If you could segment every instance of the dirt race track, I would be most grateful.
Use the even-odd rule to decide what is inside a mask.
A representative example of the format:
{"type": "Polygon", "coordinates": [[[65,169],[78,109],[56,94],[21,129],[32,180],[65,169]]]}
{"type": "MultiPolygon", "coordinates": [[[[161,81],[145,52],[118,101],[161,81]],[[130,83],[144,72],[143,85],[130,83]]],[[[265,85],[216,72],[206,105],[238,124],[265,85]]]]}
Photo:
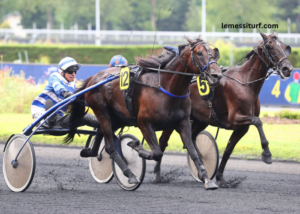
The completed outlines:
{"type": "MultiPolygon", "coordinates": [[[[35,176],[31,185],[25,193],[15,193],[10,191],[5,183],[1,168],[0,191],[0,213],[131,213],[237,213],[300,213],[300,164],[275,162],[271,166],[259,161],[229,160],[225,177],[233,182],[243,181],[234,188],[219,189],[214,191],[205,191],[202,183],[197,183],[191,176],[187,167],[186,155],[165,155],[163,159],[162,172],[164,182],[159,184],[153,183],[153,161],[147,161],[147,170],[144,181],[140,188],[133,192],[123,191],[113,179],[109,184],[99,184],[94,181],[90,173],[87,160],[79,157],[80,148],[49,147],[34,146],[37,157],[37,164],[35,176]]],[[[2,165],[3,152],[0,156],[2,165]]],[[[4,145],[0,144],[1,151],[4,145]]]]}

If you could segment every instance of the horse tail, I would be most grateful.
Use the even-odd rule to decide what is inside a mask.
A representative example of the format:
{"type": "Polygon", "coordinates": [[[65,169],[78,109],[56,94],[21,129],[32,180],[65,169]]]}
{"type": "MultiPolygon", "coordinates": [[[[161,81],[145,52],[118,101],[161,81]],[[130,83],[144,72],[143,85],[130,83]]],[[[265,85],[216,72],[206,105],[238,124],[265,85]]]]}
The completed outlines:
{"type": "MultiPolygon", "coordinates": [[[[85,101],[84,94],[80,96],[77,96],[76,98],[70,106],[69,114],[70,114],[69,124],[70,130],[68,134],[64,139],[63,142],[64,144],[68,144],[72,142],[74,138],[77,131],[78,124],[78,120],[82,118],[88,112],[86,111],[85,110],[85,101]]],[[[83,81],[81,85],[74,93],[75,94],[85,89],[89,82],[93,76],[90,77],[83,81]]]]}

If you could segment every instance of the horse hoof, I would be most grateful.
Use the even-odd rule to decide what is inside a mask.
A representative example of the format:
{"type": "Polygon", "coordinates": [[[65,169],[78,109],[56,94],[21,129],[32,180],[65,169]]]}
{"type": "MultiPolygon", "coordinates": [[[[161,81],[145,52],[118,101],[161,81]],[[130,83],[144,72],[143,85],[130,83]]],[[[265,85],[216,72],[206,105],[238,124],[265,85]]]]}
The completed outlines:
{"type": "Polygon", "coordinates": [[[137,151],[139,151],[140,145],[140,141],[138,140],[132,140],[134,141],[129,141],[131,142],[127,143],[128,146],[137,151]]]}
{"type": "Polygon", "coordinates": [[[133,175],[129,177],[128,182],[130,184],[136,184],[140,183],[140,180],[134,175],[133,175]]]}
{"type": "Polygon", "coordinates": [[[86,148],[84,149],[80,152],[80,156],[83,158],[92,157],[97,157],[97,153],[93,154],[92,154],[91,150],[92,151],[90,148],[86,148]]]}
{"type": "Polygon", "coordinates": [[[272,156],[266,156],[262,154],[262,161],[266,163],[267,164],[272,164],[272,156]]]}
{"type": "Polygon", "coordinates": [[[155,172],[155,176],[154,183],[161,183],[162,181],[160,174],[160,172],[157,172],[156,174],[155,172]]]}
{"type": "Polygon", "coordinates": [[[217,181],[217,185],[221,188],[230,188],[230,186],[226,180],[222,178],[218,180],[217,181]]]}
{"type": "Polygon", "coordinates": [[[205,185],[204,185],[206,190],[214,190],[218,189],[218,185],[213,182],[212,180],[206,179],[205,180],[205,185]]]}

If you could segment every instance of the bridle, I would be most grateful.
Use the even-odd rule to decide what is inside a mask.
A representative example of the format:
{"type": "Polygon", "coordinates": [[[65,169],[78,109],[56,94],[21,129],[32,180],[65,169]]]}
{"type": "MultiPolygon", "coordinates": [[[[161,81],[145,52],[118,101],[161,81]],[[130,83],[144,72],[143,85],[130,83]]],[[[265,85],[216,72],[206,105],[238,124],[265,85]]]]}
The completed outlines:
{"type": "MultiPolygon", "coordinates": [[[[214,58],[214,56],[211,52],[209,48],[207,43],[202,40],[193,45],[189,44],[190,48],[190,51],[192,60],[193,70],[195,74],[195,63],[199,71],[201,79],[206,79],[206,76],[210,76],[211,75],[207,72],[209,71],[205,71],[207,67],[208,70],[208,66],[213,63],[216,63],[217,65],[217,61],[213,60],[214,61],[208,61],[211,59],[209,58],[214,58]],[[207,52],[208,56],[207,62],[208,62],[206,65],[202,66],[198,61],[194,55],[193,51],[194,49],[198,44],[202,44],[205,48],[207,52]]],[[[177,55],[179,58],[180,62],[184,65],[189,69],[190,69],[188,65],[186,64],[181,60],[180,53],[177,55]]],[[[195,75],[195,76],[199,76],[199,75],[195,75]]],[[[188,45],[187,43],[186,47],[188,45]]]]}
{"type": "Polygon", "coordinates": [[[285,59],[288,59],[288,56],[290,54],[291,50],[290,46],[286,45],[275,37],[271,37],[265,42],[264,40],[264,43],[262,47],[262,56],[259,54],[258,47],[255,47],[254,51],[266,65],[267,67],[268,68],[273,67],[272,69],[273,71],[278,73],[281,77],[286,78],[282,73],[279,68],[280,63],[285,59]],[[267,46],[268,45],[270,41],[275,41],[276,45],[278,45],[281,52],[275,55],[270,55],[267,46]],[[283,56],[276,64],[273,60],[274,56],[275,57],[279,55],[283,55],[283,56]],[[288,50],[288,55],[283,50],[280,43],[281,43],[286,46],[286,50],[288,50]],[[263,54],[265,54],[269,61],[269,63],[266,62],[264,58],[263,54]]]}
{"type": "Polygon", "coordinates": [[[287,59],[291,52],[291,48],[289,45],[285,45],[284,43],[280,41],[275,37],[271,37],[265,42],[264,43],[262,47],[262,55],[259,54],[258,46],[253,48],[254,53],[256,53],[263,62],[264,62],[268,69],[272,66],[273,66],[272,70],[266,74],[266,76],[250,82],[243,83],[235,78],[229,76],[225,74],[222,75],[225,76],[229,78],[234,80],[242,85],[246,85],[257,82],[263,80],[267,79],[271,74],[275,73],[279,74],[283,79],[289,78],[283,75],[279,68],[280,63],[285,59],[287,59]],[[275,55],[270,55],[267,46],[271,40],[275,40],[280,49],[280,53],[279,53],[275,55]],[[277,56],[279,55],[283,55],[283,56],[276,64],[273,60],[273,57],[277,56]],[[288,51],[289,52],[284,52],[280,44],[281,43],[286,46],[286,51],[288,51]],[[265,54],[269,61],[269,63],[266,62],[264,58],[263,54],[265,54]]]}

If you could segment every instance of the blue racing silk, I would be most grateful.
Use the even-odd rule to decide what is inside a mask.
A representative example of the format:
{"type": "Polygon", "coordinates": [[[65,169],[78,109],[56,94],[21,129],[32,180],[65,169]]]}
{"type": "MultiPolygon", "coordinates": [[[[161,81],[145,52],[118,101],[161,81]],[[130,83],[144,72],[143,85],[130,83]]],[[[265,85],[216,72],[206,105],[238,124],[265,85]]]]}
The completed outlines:
{"type": "MultiPolygon", "coordinates": [[[[31,111],[32,115],[36,114],[37,113],[41,113],[45,112],[45,103],[47,99],[51,99],[52,100],[54,105],[64,99],[63,93],[66,91],[69,91],[73,93],[76,89],[75,83],[73,82],[68,82],[60,73],[56,72],[54,72],[49,76],[48,80],[48,84],[44,89],[42,93],[36,97],[32,103],[31,107],[31,111]]],[[[65,111],[67,110],[67,105],[56,114],[63,116],[65,111]]]]}

